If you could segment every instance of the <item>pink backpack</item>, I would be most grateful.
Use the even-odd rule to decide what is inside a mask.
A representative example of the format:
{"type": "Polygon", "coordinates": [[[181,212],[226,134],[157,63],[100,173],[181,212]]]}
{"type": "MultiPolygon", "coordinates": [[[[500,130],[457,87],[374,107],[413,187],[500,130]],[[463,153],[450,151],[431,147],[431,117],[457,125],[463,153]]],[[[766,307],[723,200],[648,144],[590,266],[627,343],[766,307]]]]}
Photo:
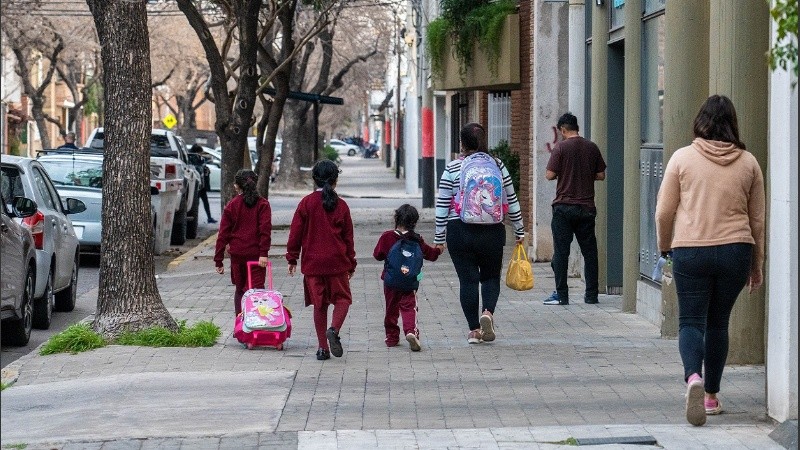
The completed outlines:
{"type": "Polygon", "coordinates": [[[501,223],[508,208],[506,195],[503,183],[503,176],[497,160],[489,154],[482,152],[477,152],[463,158],[461,167],[459,188],[454,200],[454,207],[463,222],[473,224],[494,224],[501,223]]]}
{"type": "Polygon", "coordinates": [[[252,289],[252,282],[251,267],[258,265],[258,262],[251,261],[247,263],[248,281],[249,290],[245,292],[242,298],[243,329],[246,333],[253,330],[284,331],[287,327],[287,320],[285,311],[283,305],[283,298],[281,293],[273,289],[271,261],[267,263],[268,285],[268,289],[252,289]]]}

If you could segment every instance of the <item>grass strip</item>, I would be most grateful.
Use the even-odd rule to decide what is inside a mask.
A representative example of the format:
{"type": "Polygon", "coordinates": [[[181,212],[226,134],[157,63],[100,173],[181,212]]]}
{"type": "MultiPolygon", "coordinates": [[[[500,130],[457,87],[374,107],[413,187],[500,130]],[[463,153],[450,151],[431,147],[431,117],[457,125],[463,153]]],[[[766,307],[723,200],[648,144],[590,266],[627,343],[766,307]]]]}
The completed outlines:
{"type": "Polygon", "coordinates": [[[186,327],[186,320],[179,322],[179,328],[177,332],[173,332],[162,327],[154,327],[134,332],[126,332],[110,342],[92,329],[90,323],[81,323],[73,325],[50,338],[40,351],[40,355],[48,355],[58,353],[70,353],[74,354],[110,345],[127,345],[153,347],[209,347],[214,345],[221,334],[219,327],[209,321],[200,321],[190,327],[186,327]]]}

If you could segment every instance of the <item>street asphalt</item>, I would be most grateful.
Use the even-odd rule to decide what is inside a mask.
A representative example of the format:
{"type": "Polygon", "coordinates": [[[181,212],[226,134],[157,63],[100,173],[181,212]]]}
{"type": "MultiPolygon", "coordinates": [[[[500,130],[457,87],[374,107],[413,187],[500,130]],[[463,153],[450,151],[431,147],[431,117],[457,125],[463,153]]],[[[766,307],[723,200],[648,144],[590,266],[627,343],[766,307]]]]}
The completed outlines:
{"type": "MultiPolygon", "coordinates": [[[[458,282],[447,252],[436,263],[426,262],[418,297],[422,352],[410,352],[407,343],[388,349],[384,343],[381,264],[371,257],[380,233],[392,227],[392,208],[357,208],[352,211],[359,265],[351,283],[354,301],[341,333],[345,356],[318,362],[311,310],[303,307],[302,276],[288,277],[284,255],[292,211],[276,211],[270,258],[274,265],[274,282],[293,314],[293,330],[285,350],[243,348],[233,337],[233,290],[229,276],[214,273],[213,236],[171,263],[158,280],[161,297],[176,320],[210,320],[220,326],[223,334],[211,348],[162,348],[111,346],[85,353],[41,356],[35,351],[3,368],[3,382],[14,384],[1,392],[2,448],[53,449],[455,449],[546,449],[590,445],[594,448],[741,449],[783,448],[768,436],[777,425],[766,415],[764,366],[727,366],[720,394],[725,413],[709,417],[705,427],[693,427],[684,420],[684,384],[676,340],[661,339],[658,328],[640,316],[621,312],[621,297],[601,295],[598,305],[583,304],[581,279],[570,279],[570,306],[546,306],[541,303],[555,288],[548,263],[534,263],[536,285],[532,291],[520,292],[503,287],[495,315],[497,340],[473,346],[467,343],[467,326],[458,301],[458,282]]],[[[420,205],[420,196],[406,196],[403,183],[380,160],[344,159],[338,191],[346,199],[377,196],[420,205]]],[[[433,237],[433,209],[423,209],[418,230],[429,242],[433,237]]],[[[506,261],[513,246],[506,245],[506,261]]]]}

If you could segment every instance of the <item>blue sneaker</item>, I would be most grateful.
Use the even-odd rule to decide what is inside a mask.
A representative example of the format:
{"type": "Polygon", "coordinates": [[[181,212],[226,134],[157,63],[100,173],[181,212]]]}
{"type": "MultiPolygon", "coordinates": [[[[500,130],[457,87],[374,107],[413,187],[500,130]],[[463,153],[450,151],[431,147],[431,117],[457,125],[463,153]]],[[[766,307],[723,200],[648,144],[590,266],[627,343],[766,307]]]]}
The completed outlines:
{"type": "Polygon", "coordinates": [[[554,292],[548,298],[544,300],[543,304],[546,305],[567,305],[569,304],[569,300],[560,300],[556,291],[552,291],[554,292]]]}

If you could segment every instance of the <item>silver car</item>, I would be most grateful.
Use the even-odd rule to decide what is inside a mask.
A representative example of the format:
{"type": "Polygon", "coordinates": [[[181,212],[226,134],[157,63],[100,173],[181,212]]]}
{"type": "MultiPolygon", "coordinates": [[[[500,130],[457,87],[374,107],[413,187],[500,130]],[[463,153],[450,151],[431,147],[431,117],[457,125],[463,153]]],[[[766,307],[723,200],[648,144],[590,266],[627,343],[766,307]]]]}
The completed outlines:
{"type": "Polygon", "coordinates": [[[79,265],[79,248],[78,239],[67,214],[79,213],[86,209],[80,200],[70,198],[62,199],[51,181],[45,168],[36,160],[8,155],[2,155],[1,164],[3,198],[25,197],[33,200],[37,206],[37,210],[33,215],[21,219],[21,224],[29,229],[34,241],[36,257],[36,283],[34,291],[33,327],[43,329],[49,328],[53,311],[72,311],[75,306],[79,265]]]}
{"type": "Polygon", "coordinates": [[[33,294],[36,276],[36,257],[33,239],[29,230],[15,221],[34,215],[38,209],[36,203],[29,199],[21,197],[6,200],[4,192],[0,197],[0,220],[1,240],[0,251],[2,259],[2,274],[0,278],[2,282],[0,315],[2,319],[2,340],[4,344],[23,346],[29,342],[32,326],[33,304],[33,294]]]}
{"type": "Polygon", "coordinates": [[[59,151],[41,153],[37,160],[48,173],[59,194],[64,197],[69,197],[81,200],[85,206],[85,210],[79,213],[73,214],[71,218],[73,227],[80,244],[80,254],[100,254],[102,228],[101,224],[103,173],[103,157],[102,153],[59,151]]]}

